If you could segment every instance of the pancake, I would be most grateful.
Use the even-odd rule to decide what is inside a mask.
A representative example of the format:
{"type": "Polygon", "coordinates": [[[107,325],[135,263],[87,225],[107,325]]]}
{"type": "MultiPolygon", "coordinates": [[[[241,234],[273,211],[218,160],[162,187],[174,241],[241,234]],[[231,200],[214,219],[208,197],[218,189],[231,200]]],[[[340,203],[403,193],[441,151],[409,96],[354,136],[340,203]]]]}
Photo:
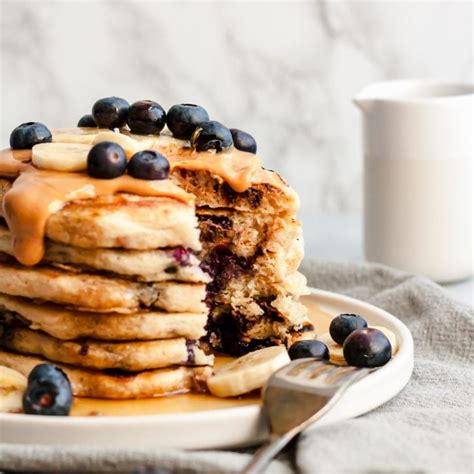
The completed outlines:
{"type": "MultiPolygon", "coordinates": [[[[175,167],[170,178],[187,192],[196,196],[196,206],[221,209],[226,208],[240,211],[253,212],[257,211],[271,215],[280,216],[286,214],[294,214],[299,206],[299,199],[297,195],[275,172],[261,169],[258,174],[282,183],[279,187],[266,182],[258,182],[258,176],[248,189],[242,192],[237,192],[222,178],[205,170],[192,170],[175,167]]],[[[261,181],[268,181],[266,178],[261,181]]]]}
{"type": "MultiPolygon", "coordinates": [[[[151,370],[135,373],[118,373],[98,371],[77,368],[62,364],[55,364],[65,372],[71,382],[74,395],[80,397],[115,399],[126,399],[147,398],[191,391],[204,391],[207,378],[212,374],[212,368],[207,366],[201,367],[176,367],[164,369],[151,370]]],[[[49,362],[44,359],[31,356],[26,356],[7,351],[0,350],[0,364],[18,371],[27,376],[36,365],[49,362]]]]}
{"type": "MultiPolygon", "coordinates": [[[[77,200],[70,202],[49,217],[46,224],[45,235],[52,241],[85,248],[112,248],[117,247],[131,249],[151,249],[180,246],[196,250],[201,248],[193,206],[168,197],[146,197],[121,193],[113,195],[102,196],[92,199],[77,200]]],[[[5,179],[0,189],[0,210],[2,206],[3,197],[10,185],[5,179]]]]}
{"type": "Polygon", "coordinates": [[[117,369],[131,372],[167,367],[173,365],[212,365],[214,357],[205,355],[194,340],[187,340],[182,338],[146,341],[104,342],[91,339],[83,339],[79,341],[63,341],[41,332],[21,327],[6,327],[1,341],[4,347],[23,354],[39,355],[49,360],[92,369],[117,369]]]}
{"type": "Polygon", "coordinates": [[[53,241],[85,248],[119,247],[129,249],[151,249],[180,246],[197,250],[201,247],[196,229],[197,225],[193,207],[170,198],[154,198],[123,194],[99,197],[94,200],[75,201],[68,204],[61,210],[49,217],[46,228],[46,236],[53,241]]]}
{"type": "Polygon", "coordinates": [[[15,264],[0,262],[0,293],[5,293],[9,295],[49,301],[75,307],[84,311],[107,312],[135,313],[141,308],[149,307],[158,308],[168,312],[189,312],[200,313],[206,311],[206,307],[203,301],[205,297],[205,285],[178,282],[170,282],[140,283],[106,276],[81,273],[75,273],[48,267],[26,267],[15,264]]]}
{"type": "MultiPolygon", "coordinates": [[[[199,259],[191,252],[181,247],[167,249],[147,250],[99,249],[88,249],[61,244],[47,240],[45,256],[42,262],[73,271],[93,271],[108,272],[145,282],[164,281],[173,280],[191,282],[207,282],[211,279],[199,267],[199,259]]],[[[7,227],[0,225],[0,251],[12,256],[14,255],[11,234],[7,227]]]]}
{"type": "Polygon", "coordinates": [[[48,303],[33,302],[27,299],[0,294],[0,317],[8,321],[19,320],[34,330],[40,330],[58,339],[69,340],[84,338],[91,338],[103,340],[149,340],[182,337],[189,339],[198,339],[205,335],[205,328],[207,321],[207,313],[184,313],[144,312],[132,314],[80,312],[65,309],[61,306],[48,303]]]}

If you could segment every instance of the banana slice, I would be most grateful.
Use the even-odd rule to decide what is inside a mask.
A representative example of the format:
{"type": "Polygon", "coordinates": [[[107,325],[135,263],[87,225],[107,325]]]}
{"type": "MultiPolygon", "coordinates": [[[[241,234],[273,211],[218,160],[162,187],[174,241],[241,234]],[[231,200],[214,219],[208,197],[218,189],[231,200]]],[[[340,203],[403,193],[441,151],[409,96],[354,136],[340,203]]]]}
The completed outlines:
{"type": "Polygon", "coordinates": [[[147,149],[151,149],[156,150],[163,153],[170,152],[177,148],[182,148],[190,146],[189,141],[178,139],[172,136],[170,133],[165,130],[159,135],[139,135],[131,133],[130,131],[122,128],[120,132],[132,138],[137,141],[146,143],[147,149]]]}
{"type": "Polygon", "coordinates": [[[32,153],[32,161],[35,166],[42,169],[69,172],[76,172],[85,170],[87,167],[87,157],[92,145],[77,143],[44,143],[33,146],[32,153]]]}
{"type": "Polygon", "coordinates": [[[17,371],[4,366],[0,366],[0,412],[4,413],[11,412],[17,412],[22,411],[22,398],[27,386],[27,378],[17,371]]]}
{"type": "Polygon", "coordinates": [[[262,388],[271,375],[277,370],[290,362],[289,354],[284,346],[274,346],[252,352],[229,363],[216,370],[215,374],[209,378],[207,382],[209,390],[213,395],[220,397],[228,397],[241,395],[256,389],[262,388]]]}
{"type": "MultiPolygon", "coordinates": [[[[329,332],[327,332],[317,338],[320,341],[327,345],[329,352],[330,357],[330,361],[336,364],[341,365],[347,365],[343,353],[343,346],[336,343],[331,337],[329,332]]],[[[369,328],[377,329],[384,333],[390,342],[392,347],[392,356],[396,353],[398,349],[398,345],[396,337],[394,333],[390,330],[384,327],[380,326],[369,326],[369,328]]]]}
{"type": "Polygon", "coordinates": [[[108,131],[107,129],[101,128],[95,128],[77,127],[75,128],[60,128],[52,129],[52,141],[59,143],[75,143],[92,144],[95,138],[99,133],[108,131]]]}
{"type": "Polygon", "coordinates": [[[153,146],[155,140],[151,137],[143,137],[139,140],[136,140],[130,136],[122,133],[116,133],[111,131],[107,131],[98,134],[95,138],[93,142],[94,145],[101,142],[108,141],[116,143],[120,145],[125,151],[127,158],[129,159],[137,152],[142,150],[149,149],[153,146]]]}
{"type": "Polygon", "coordinates": [[[380,330],[387,337],[391,344],[392,348],[392,357],[398,350],[398,344],[396,336],[392,331],[385,327],[379,326],[368,326],[371,328],[380,330]]]}
{"type": "Polygon", "coordinates": [[[343,353],[343,349],[342,345],[337,344],[331,337],[329,331],[317,337],[317,340],[324,343],[328,347],[330,359],[331,362],[338,365],[347,365],[343,353]]]}

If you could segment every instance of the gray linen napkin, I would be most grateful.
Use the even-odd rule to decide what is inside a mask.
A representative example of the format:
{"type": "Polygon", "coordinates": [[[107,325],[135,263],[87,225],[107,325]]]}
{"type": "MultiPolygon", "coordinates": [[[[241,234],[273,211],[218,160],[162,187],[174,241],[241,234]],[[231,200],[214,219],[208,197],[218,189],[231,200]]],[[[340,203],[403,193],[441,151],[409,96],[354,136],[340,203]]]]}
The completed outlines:
{"type": "MultiPolygon", "coordinates": [[[[288,473],[294,471],[309,474],[324,472],[472,472],[473,465],[472,392],[474,329],[474,314],[471,308],[453,301],[442,288],[426,279],[375,264],[332,263],[307,260],[302,268],[312,286],[341,293],[365,300],[387,310],[405,322],[412,332],[415,343],[415,371],[408,387],[394,399],[378,409],[364,416],[334,425],[317,428],[299,438],[294,455],[285,454],[268,468],[268,473],[288,473]]],[[[127,471],[139,466],[155,466],[165,468],[175,473],[236,473],[248,461],[249,453],[216,451],[186,452],[175,450],[72,448],[59,448],[0,444],[0,469],[59,471],[63,470],[81,472],[127,471]]]]}

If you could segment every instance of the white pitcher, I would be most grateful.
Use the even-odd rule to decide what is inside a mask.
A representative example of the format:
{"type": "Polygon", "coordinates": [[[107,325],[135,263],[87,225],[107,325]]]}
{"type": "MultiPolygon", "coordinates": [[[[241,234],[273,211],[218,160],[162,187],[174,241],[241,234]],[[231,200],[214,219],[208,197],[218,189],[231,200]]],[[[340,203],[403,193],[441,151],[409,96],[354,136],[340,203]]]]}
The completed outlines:
{"type": "Polygon", "coordinates": [[[372,84],[362,90],[353,100],[363,112],[365,185],[364,200],[365,212],[365,253],[368,260],[375,261],[427,276],[438,282],[449,282],[469,277],[473,271],[473,182],[474,86],[469,84],[429,80],[401,80],[372,84]]]}

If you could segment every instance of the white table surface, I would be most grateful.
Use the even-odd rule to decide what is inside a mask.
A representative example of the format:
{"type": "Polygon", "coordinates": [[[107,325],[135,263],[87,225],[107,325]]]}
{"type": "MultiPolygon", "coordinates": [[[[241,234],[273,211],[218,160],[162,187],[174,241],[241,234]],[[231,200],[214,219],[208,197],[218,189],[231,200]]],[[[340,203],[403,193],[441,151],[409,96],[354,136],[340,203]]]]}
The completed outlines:
{"type": "MultiPolygon", "coordinates": [[[[364,261],[363,248],[362,219],[358,216],[334,215],[306,215],[300,216],[304,224],[305,251],[307,256],[312,256],[328,260],[351,261],[364,261]]],[[[464,281],[441,286],[456,299],[474,307],[474,277],[464,281]]]]}

